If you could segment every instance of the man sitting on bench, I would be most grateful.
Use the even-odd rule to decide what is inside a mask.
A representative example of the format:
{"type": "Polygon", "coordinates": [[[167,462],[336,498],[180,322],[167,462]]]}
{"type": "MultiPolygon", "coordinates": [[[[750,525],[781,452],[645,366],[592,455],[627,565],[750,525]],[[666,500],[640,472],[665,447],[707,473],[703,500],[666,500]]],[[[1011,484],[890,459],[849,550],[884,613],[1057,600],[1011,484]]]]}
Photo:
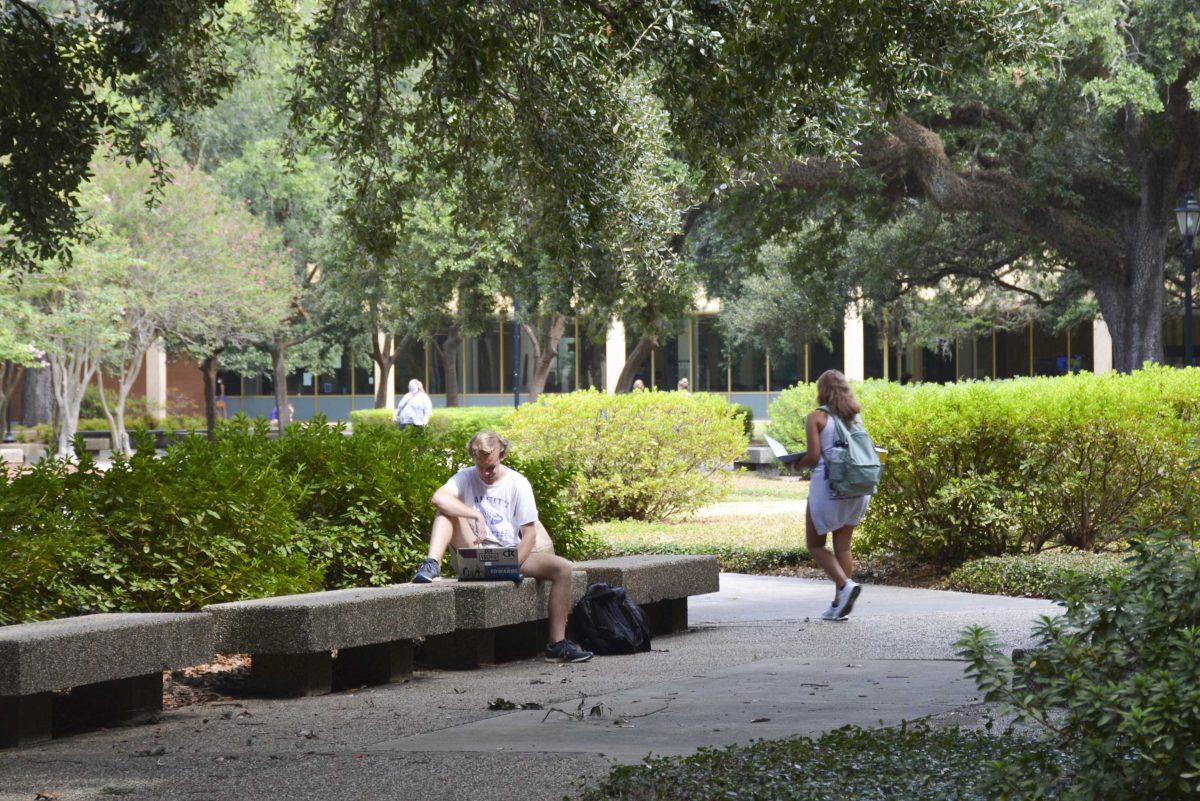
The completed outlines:
{"type": "Polygon", "coordinates": [[[466,548],[485,546],[517,548],[521,575],[551,582],[549,601],[549,625],[550,641],[545,650],[545,660],[556,662],[586,662],[594,656],[564,637],[572,596],[572,563],[552,553],[552,546],[536,548],[540,525],[531,485],[524,476],[502,464],[508,445],[507,440],[492,431],[476,433],[468,443],[468,450],[476,465],[456,472],[433,496],[432,503],[439,510],[433,524],[428,557],[420,566],[412,579],[413,583],[429,583],[440,575],[440,564],[447,547],[466,548]]]}

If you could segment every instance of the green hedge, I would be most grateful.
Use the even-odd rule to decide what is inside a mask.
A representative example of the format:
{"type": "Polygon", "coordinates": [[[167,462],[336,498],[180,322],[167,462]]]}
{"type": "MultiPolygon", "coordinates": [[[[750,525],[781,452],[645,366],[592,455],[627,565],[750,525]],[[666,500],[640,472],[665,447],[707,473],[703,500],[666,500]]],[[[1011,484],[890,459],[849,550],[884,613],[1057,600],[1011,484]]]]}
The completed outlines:
{"type": "Polygon", "coordinates": [[[718,395],[652,391],[611,395],[589,390],[567,394],[544,395],[535,403],[520,407],[508,432],[514,449],[521,455],[577,470],[577,495],[586,502],[591,519],[661,519],[696,508],[721,496],[727,488],[710,477],[746,451],[744,427],[734,408],[718,395]]]}
{"type": "Polygon", "coordinates": [[[1077,587],[1087,592],[1094,592],[1128,571],[1123,558],[1120,554],[1073,551],[1046,551],[1042,553],[983,558],[970,561],[955,569],[948,578],[949,589],[967,592],[1025,597],[1056,598],[1077,587]]]}
{"type": "MultiPolygon", "coordinates": [[[[461,439],[463,444],[477,432],[483,430],[492,430],[503,433],[512,422],[516,410],[509,407],[458,407],[434,409],[425,433],[438,437],[439,441],[456,442],[461,439]]],[[[392,417],[393,411],[385,409],[352,410],[350,417],[355,427],[372,425],[377,426],[393,427],[392,417]]]]}
{"type": "MultiPolygon", "coordinates": [[[[76,468],[48,459],[9,481],[0,481],[0,624],[102,611],[185,611],[216,602],[314,590],[406,581],[425,554],[434,491],[465,461],[465,455],[431,447],[424,437],[381,427],[366,427],[350,436],[319,418],[289,426],[285,436],[268,440],[266,422],[240,419],[219,427],[215,439],[187,437],[158,458],[145,449],[103,471],[83,453],[76,468]]],[[[532,481],[541,516],[561,553],[575,557],[591,547],[574,507],[571,471],[539,462],[517,460],[512,463],[532,481]]]]}
{"type": "Polygon", "coordinates": [[[948,729],[934,730],[923,724],[874,729],[844,727],[816,738],[800,737],[764,741],[718,749],[703,749],[688,757],[651,757],[637,764],[614,767],[606,779],[580,794],[580,801],[709,801],[788,799],[799,801],[991,801],[996,799],[992,766],[1020,767],[1028,776],[1041,777],[1053,773],[1052,751],[1046,743],[1025,737],[948,729]]]}
{"type": "MultiPolygon", "coordinates": [[[[1060,377],[906,387],[872,380],[858,387],[866,424],[876,443],[890,450],[883,480],[855,542],[867,552],[893,552],[916,561],[952,566],[978,557],[1037,551],[1051,544],[1090,550],[1121,540],[1129,529],[1164,524],[1195,512],[1200,498],[1200,473],[1191,469],[1200,432],[1200,370],[1157,367],[1129,375],[1084,373],[1060,377]]],[[[815,386],[803,385],[784,391],[771,407],[772,434],[792,447],[804,443],[804,417],[815,405],[815,386]]]]}

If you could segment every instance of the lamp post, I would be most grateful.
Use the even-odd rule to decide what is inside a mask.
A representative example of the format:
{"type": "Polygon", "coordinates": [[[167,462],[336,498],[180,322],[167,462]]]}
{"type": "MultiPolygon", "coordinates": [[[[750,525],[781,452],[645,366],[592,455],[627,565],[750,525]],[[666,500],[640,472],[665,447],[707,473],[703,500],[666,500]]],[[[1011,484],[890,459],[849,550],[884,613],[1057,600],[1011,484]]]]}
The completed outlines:
{"type": "Polygon", "coordinates": [[[1193,315],[1192,280],[1193,241],[1200,227],[1200,205],[1192,193],[1188,192],[1180,206],[1175,211],[1179,231],[1184,244],[1185,307],[1184,326],[1184,366],[1195,366],[1193,347],[1192,320],[1193,315]]]}
{"type": "Polygon", "coordinates": [[[521,375],[521,330],[518,318],[519,304],[514,294],[513,303],[513,344],[514,364],[512,378],[514,408],[519,407],[520,399],[521,375]]]}

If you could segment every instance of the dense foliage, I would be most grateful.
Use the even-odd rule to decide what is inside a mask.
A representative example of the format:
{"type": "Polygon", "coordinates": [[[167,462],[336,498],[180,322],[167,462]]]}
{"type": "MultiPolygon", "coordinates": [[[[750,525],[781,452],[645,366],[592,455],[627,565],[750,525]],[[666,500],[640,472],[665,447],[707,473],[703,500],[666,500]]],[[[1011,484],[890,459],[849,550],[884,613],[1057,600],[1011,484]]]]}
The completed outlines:
{"type": "Polygon", "coordinates": [[[1128,573],[1089,593],[1076,588],[1064,595],[1062,616],[1043,618],[1034,631],[1036,644],[1015,662],[1002,653],[992,632],[975,626],[959,641],[960,654],[971,662],[968,669],[988,701],[1005,703],[1022,717],[1042,724],[1073,771],[1030,772],[1024,760],[1001,771],[998,798],[1040,800],[1061,786],[1061,798],[1073,801],[1140,798],[1167,800],[1196,798],[1200,793],[1200,595],[1200,560],[1195,536],[1155,533],[1132,541],[1128,573]]]}
{"type": "MultiPolygon", "coordinates": [[[[0,624],[102,611],[183,611],[216,602],[304,591],[403,582],[423,557],[433,510],[428,500],[456,467],[465,463],[465,455],[430,446],[423,438],[385,428],[367,427],[351,436],[319,419],[291,426],[284,437],[268,439],[266,422],[240,418],[219,428],[214,440],[187,436],[156,459],[152,448],[142,447],[128,459],[117,458],[110,470],[102,471],[82,452],[78,466],[47,459],[0,487],[0,624]]],[[[571,500],[569,471],[534,461],[512,462],[532,482],[542,518],[561,554],[576,555],[586,542],[571,500]]]]}
{"type": "Polygon", "coordinates": [[[935,731],[923,725],[875,729],[848,727],[814,738],[798,737],[713,750],[703,749],[689,757],[648,758],[640,764],[617,766],[603,782],[582,792],[580,801],[725,801],[729,799],[775,799],[791,801],[992,801],[997,798],[987,772],[979,769],[987,764],[1021,761],[1036,778],[1053,773],[1052,757],[1039,742],[1009,735],[998,737],[982,732],[966,732],[955,729],[935,731]]]}
{"type": "MultiPolygon", "coordinates": [[[[973,558],[1038,551],[1051,544],[1090,550],[1121,540],[1132,528],[1167,523],[1190,511],[1200,498],[1200,473],[1192,469],[1200,430],[1200,371],[1150,368],[1128,376],[1082,374],[1060,377],[908,387],[871,381],[860,387],[864,421],[875,442],[889,451],[884,477],[856,541],[869,551],[890,552],[924,563],[952,566],[973,558]]],[[[815,387],[800,385],[784,392],[771,407],[772,431],[782,442],[799,447],[804,445],[804,417],[815,405],[815,387]]]]}
{"type": "Polygon", "coordinates": [[[1073,589],[1097,590],[1125,572],[1123,557],[1118,554],[1075,551],[1044,551],[1039,553],[981,558],[967,562],[954,570],[948,578],[949,589],[976,593],[1045,598],[1059,598],[1073,589]]]}
{"type": "Polygon", "coordinates": [[[745,452],[746,441],[743,424],[732,407],[719,395],[653,391],[612,395],[591,390],[547,397],[519,409],[509,432],[513,448],[521,456],[577,469],[577,491],[593,519],[659,519],[691,510],[717,498],[724,488],[712,475],[745,452]]]}

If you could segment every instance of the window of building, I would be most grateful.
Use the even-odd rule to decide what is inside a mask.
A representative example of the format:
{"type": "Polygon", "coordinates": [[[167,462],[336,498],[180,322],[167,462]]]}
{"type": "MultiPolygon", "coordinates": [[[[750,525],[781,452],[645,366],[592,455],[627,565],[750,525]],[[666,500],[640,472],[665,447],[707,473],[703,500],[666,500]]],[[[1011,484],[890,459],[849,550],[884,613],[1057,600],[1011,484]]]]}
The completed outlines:
{"type": "Polygon", "coordinates": [[[338,360],[337,365],[331,373],[323,374],[318,378],[319,395],[350,395],[352,391],[351,377],[350,356],[348,349],[344,349],[338,360]]]}
{"type": "Polygon", "coordinates": [[[921,352],[921,380],[928,383],[950,383],[956,381],[954,347],[952,342],[943,344],[936,348],[924,348],[921,352]]]}
{"type": "Polygon", "coordinates": [[[1047,326],[1038,325],[1034,327],[1033,338],[1033,371],[1035,375],[1044,376],[1064,375],[1070,371],[1068,340],[1068,335],[1065,330],[1056,332],[1047,326]]]}
{"type": "Polygon", "coordinates": [[[226,396],[235,396],[242,395],[243,391],[243,378],[240,374],[230,371],[219,370],[217,374],[219,379],[224,382],[225,392],[226,396]]]}
{"type": "Polygon", "coordinates": [[[816,382],[823,372],[832,369],[844,371],[844,331],[840,328],[830,334],[830,345],[815,341],[808,343],[808,361],[807,382],[816,382]]]}
{"type": "Polygon", "coordinates": [[[590,333],[587,327],[580,323],[579,328],[580,341],[578,348],[578,366],[579,388],[594,388],[602,391],[606,390],[605,377],[606,355],[606,333],[602,330],[595,334],[590,333]]]}
{"type": "MultiPolygon", "coordinates": [[[[636,371],[633,375],[633,381],[641,380],[647,389],[652,387],[652,357],[648,354],[636,371]]],[[[628,326],[625,329],[625,345],[626,365],[627,367],[631,356],[636,346],[640,339],[640,335],[635,335],[628,326]]]]}
{"type": "Polygon", "coordinates": [[[742,347],[732,354],[730,376],[732,392],[766,391],[766,354],[761,348],[742,347]]]}
{"type": "Polygon", "coordinates": [[[287,392],[289,397],[297,397],[310,396],[315,393],[316,383],[316,376],[311,372],[304,370],[295,370],[287,375],[287,392]]]}
{"type": "Polygon", "coordinates": [[[1094,370],[1094,350],[1093,325],[1092,321],[1086,321],[1070,329],[1069,351],[1070,355],[1070,368],[1072,372],[1089,371],[1094,370]]]}
{"type": "MultiPolygon", "coordinates": [[[[432,393],[430,378],[427,371],[426,346],[418,340],[410,339],[406,344],[402,339],[397,345],[400,349],[393,368],[393,381],[394,391],[398,394],[405,394],[408,389],[408,382],[414,378],[421,381],[427,392],[432,393]]],[[[357,387],[360,394],[374,394],[374,367],[370,371],[370,382],[366,384],[360,382],[357,387]]]]}
{"type": "MultiPolygon", "coordinates": [[[[443,346],[448,338],[444,335],[439,335],[434,337],[428,349],[429,380],[427,390],[430,394],[444,394],[446,390],[446,367],[443,352],[443,346]]],[[[463,347],[460,341],[454,352],[454,367],[459,393],[464,393],[464,368],[463,347]]],[[[405,389],[407,385],[407,378],[404,383],[405,389]]]]}
{"type": "Polygon", "coordinates": [[[723,351],[723,341],[715,315],[703,315],[695,318],[694,327],[695,379],[691,388],[695,391],[728,392],[728,378],[723,351]]]}
{"type": "Polygon", "coordinates": [[[769,390],[773,392],[781,391],[804,380],[804,352],[803,345],[799,345],[791,354],[771,354],[770,361],[769,390]]]}
{"type": "Polygon", "coordinates": [[[479,394],[497,394],[501,392],[500,376],[501,364],[501,329],[499,319],[491,320],[481,335],[468,339],[466,353],[466,391],[479,394]]]}
{"type": "Polygon", "coordinates": [[[864,320],[864,377],[882,379],[884,375],[884,361],[885,357],[882,328],[869,321],[864,320]]]}
{"type": "Polygon", "coordinates": [[[679,323],[674,331],[668,331],[662,338],[660,346],[653,355],[653,387],[664,390],[676,390],[680,378],[688,378],[690,383],[691,359],[691,337],[689,320],[685,319],[679,323]]]}
{"type": "Polygon", "coordinates": [[[1030,376],[1030,337],[1029,326],[1023,325],[1011,330],[996,331],[997,341],[996,378],[1008,378],[1026,376],[1030,376]]]}

